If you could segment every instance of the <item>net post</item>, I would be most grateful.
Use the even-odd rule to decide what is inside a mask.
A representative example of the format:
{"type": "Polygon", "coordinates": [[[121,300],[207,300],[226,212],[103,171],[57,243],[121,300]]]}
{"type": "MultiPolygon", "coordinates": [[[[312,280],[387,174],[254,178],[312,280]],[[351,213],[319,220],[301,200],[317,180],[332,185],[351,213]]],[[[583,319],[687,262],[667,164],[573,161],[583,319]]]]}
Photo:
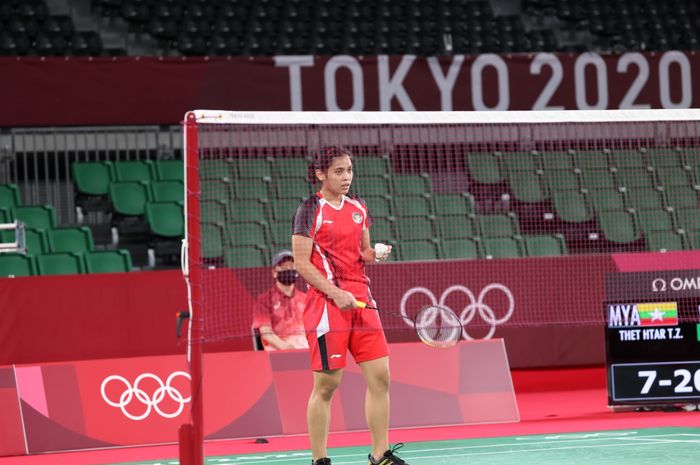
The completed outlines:
{"type": "Polygon", "coordinates": [[[199,194],[198,139],[197,122],[194,112],[188,112],[185,117],[184,126],[184,161],[186,185],[185,206],[185,239],[183,259],[183,273],[187,284],[190,315],[188,341],[188,358],[191,380],[191,416],[189,425],[183,425],[180,432],[180,463],[190,465],[204,465],[203,442],[203,370],[203,327],[201,296],[201,271],[200,264],[201,250],[199,194]],[[189,447],[182,442],[189,442],[189,447]]]}

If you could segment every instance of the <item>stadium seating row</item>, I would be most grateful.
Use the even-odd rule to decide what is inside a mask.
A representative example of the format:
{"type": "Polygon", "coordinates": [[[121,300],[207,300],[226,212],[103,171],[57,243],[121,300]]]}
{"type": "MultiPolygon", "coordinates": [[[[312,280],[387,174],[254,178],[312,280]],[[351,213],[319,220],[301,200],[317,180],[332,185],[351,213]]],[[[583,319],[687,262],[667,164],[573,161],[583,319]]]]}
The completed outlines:
{"type": "Polygon", "coordinates": [[[49,253],[33,255],[28,255],[17,253],[6,253],[0,254],[0,277],[15,276],[52,275],[96,273],[128,272],[132,270],[131,255],[125,250],[113,250],[109,251],[90,251],[82,253],[70,252],[49,253]]]}

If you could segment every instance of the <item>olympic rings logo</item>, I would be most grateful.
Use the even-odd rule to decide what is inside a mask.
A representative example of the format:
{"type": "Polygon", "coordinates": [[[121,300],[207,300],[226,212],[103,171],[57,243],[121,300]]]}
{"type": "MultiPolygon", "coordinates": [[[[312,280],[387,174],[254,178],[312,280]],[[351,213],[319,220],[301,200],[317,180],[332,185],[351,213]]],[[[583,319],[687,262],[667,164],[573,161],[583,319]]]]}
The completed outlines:
{"type": "Polygon", "coordinates": [[[183,411],[185,404],[191,401],[191,396],[185,398],[177,389],[172,386],[172,381],[177,377],[181,376],[191,380],[190,375],[182,370],[170,374],[165,383],[157,375],[150,373],[144,373],[138,376],[133,385],[124,377],[117,375],[110,375],[101,382],[101,394],[104,401],[110,406],[121,409],[122,413],[131,420],[138,421],[145,419],[154,411],[159,415],[169,419],[177,417],[183,411]],[[107,385],[113,382],[124,384],[124,390],[116,401],[109,398],[106,392],[107,385]],[[174,402],[178,404],[177,409],[172,413],[163,411],[160,406],[166,395],[174,402]],[[159,386],[150,397],[147,392],[139,386],[146,379],[154,380],[159,386]],[[139,415],[132,414],[126,409],[134,400],[145,406],[145,411],[139,415]]]}
{"type": "MultiPolygon", "coordinates": [[[[473,321],[477,314],[486,323],[490,325],[489,331],[482,339],[490,339],[495,332],[497,326],[509,320],[515,311],[515,299],[509,288],[499,283],[493,283],[483,287],[477,298],[469,288],[461,285],[453,285],[444,290],[438,301],[432,291],[423,287],[415,287],[408,290],[403,296],[400,303],[400,312],[407,320],[411,320],[407,311],[407,304],[410,298],[416,294],[422,294],[428,297],[435,314],[423,319],[434,322],[440,311],[440,307],[449,308],[445,303],[448,297],[454,292],[464,293],[470,301],[460,312],[454,311],[458,315],[463,328],[463,337],[470,340],[474,339],[467,331],[467,325],[473,321]],[[508,301],[508,305],[504,315],[498,319],[493,308],[484,302],[487,294],[492,291],[503,293],[508,301]]],[[[420,329],[421,322],[416,322],[420,329]]]]}

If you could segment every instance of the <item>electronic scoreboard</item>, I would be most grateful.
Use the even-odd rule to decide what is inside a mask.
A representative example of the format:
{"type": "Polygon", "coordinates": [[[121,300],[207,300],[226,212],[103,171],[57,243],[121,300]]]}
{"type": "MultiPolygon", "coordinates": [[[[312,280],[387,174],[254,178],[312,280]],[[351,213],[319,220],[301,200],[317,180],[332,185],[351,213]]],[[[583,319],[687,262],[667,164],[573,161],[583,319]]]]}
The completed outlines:
{"type": "Polygon", "coordinates": [[[607,273],[605,286],[606,360],[609,405],[632,405],[700,403],[700,270],[684,270],[680,271],[607,273]]]}

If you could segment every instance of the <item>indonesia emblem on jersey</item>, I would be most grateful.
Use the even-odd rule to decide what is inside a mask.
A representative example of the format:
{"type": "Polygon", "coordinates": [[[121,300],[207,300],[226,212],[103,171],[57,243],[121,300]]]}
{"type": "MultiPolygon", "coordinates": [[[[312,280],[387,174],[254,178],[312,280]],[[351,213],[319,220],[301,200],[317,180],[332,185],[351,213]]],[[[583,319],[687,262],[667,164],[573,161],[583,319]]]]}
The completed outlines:
{"type": "Polygon", "coordinates": [[[358,212],[353,212],[352,217],[353,221],[358,224],[360,224],[362,221],[362,215],[358,212]]]}

